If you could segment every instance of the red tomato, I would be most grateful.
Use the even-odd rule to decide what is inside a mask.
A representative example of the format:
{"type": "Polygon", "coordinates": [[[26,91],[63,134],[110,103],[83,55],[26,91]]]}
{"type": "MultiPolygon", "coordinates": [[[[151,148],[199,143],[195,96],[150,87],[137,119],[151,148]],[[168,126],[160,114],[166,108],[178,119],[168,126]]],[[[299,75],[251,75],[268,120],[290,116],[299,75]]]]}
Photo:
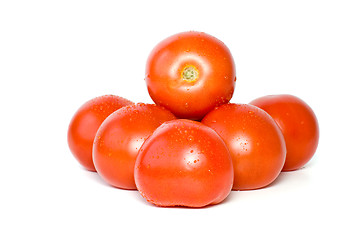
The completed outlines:
{"type": "Polygon", "coordinates": [[[99,127],[104,120],[113,112],[122,107],[133,103],[126,99],[117,96],[111,95],[105,95],[93,99],[87,102],[80,107],[75,114],[72,119],[69,126],[68,131],[68,144],[71,151],[75,157],[80,163],[85,168],[90,171],[96,171],[93,163],[92,156],[92,147],[95,135],[99,127]]]}
{"type": "Polygon", "coordinates": [[[291,95],[269,95],[253,100],[250,104],[260,107],[272,116],[280,128],[285,138],[287,151],[286,161],[283,168],[283,171],[287,171],[296,170],[304,166],[312,157],[317,149],[319,138],[319,128],[317,119],[313,111],[303,100],[291,95]]]}
{"type": "Polygon", "coordinates": [[[93,149],[94,164],[99,175],[109,184],[116,187],[126,189],[136,189],[134,178],[134,164],[139,150],[145,139],[159,126],[166,121],[175,119],[175,116],[170,112],[162,107],[151,104],[142,104],[142,103],[122,108],[112,114],[103,122],[98,131],[94,142],[93,149]]]}
{"type": "Polygon", "coordinates": [[[141,148],[136,160],[135,171],[135,181],[138,189],[143,197],[148,201],[159,206],[175,206],[202,207],[211,204],[216,204],[222,201],[227,197],[231,190],[233,182],[233,167],[229,151],[221,138],[210,128],[198,122],[182,119],[164,123],[147,139],[141,148]]]}
{"type": "Polygon", "coordinates": [[[240,104],[225,104],[215,109],[205,116],[202,122],[215,130],[223,139],[228,147],[232,157],[234,168],[234,179],[233,190],[246,190],[262,188],[268,185],[274,181],[280,173],[285,160],[286,151],[284,138],[279,128],[273,119],[264,111],[252,105],[240,104]]]}
{"type": "Polygon", "coordinates": [[[167,108],[179,118],[200,119],[208,112],[215,107],[228,102],[232,97],[234,91],[236,78],[235,75],[235,65],[231,54],[228,48],[219,40],[214,37],[204,33],[196,32],[185,32],[174,35],[160,42],[152,51],[147,61],[146,72],[146,81],[149,93],[154,102],[167,108]]]}

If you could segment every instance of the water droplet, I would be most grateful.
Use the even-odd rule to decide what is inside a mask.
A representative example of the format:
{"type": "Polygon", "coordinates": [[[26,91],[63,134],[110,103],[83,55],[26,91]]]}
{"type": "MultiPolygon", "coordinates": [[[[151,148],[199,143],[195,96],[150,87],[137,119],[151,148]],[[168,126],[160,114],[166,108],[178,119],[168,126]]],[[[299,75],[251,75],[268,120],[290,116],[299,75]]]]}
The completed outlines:
{"type": "Polygon", "coordinates": [[[195,138],[191,135],[190,134],[187,138],[188,141],[193,141],[194,139],[195,138]]]}

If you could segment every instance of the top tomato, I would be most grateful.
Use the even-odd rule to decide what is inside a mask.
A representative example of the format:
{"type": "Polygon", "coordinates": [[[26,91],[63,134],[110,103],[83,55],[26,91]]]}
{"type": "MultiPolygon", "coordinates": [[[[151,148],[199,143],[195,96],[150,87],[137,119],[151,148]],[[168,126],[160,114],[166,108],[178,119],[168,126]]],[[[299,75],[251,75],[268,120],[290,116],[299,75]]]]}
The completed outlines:
{"type": "Polygon", "coordinates": [[[179,118],[200,119],[207,113],[215,107],[228,102],[232,97],[235,86],[236,77],[234,60],[228,48],[219,40],[214,37],[204,33],[196,32],[185,32],[174,35],[160,42],[152,51],[147,61],[146,72],[146,81],[149,93],[154,102],[167,108],[179,118]]]}

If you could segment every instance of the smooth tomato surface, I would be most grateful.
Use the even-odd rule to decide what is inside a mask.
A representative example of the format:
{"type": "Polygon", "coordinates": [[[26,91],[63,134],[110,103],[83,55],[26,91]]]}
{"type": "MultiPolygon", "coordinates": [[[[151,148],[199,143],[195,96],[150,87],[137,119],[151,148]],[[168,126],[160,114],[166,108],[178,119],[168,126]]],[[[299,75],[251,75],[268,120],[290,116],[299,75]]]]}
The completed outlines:
{"type": "Polygon", "coordinates": [[[319,127],[317,119],[312,109],[302,100],[292,95],[269,95],[253,100],[250,104],[257,106],[269,113],[279,126],[284,136],[286,142],[287,152],[286,161],[283,168],[283,171],[289,171],[296,170],[304,166],[312,157],[317,149],[319,138],[319,127]]]}
{"type": "Polygon", "coordinates": [[[146,70],[146,81],[149,93],[154,102],[167,108],[179,118],[200,119],[207,113],[215,107],[228,102],[232,97],[234,91],[236,78],[235,66],[233,58],[228,48],[221,41],[210,35],[204,33],[191,31],[192,32],[185,32],[174,35],[160,42],[152,51],[147,61],[146,70]]]}
{"type": "Polygon", "coordinates": [[[148,201],[159,206],[175,206],[202,207],[211,204],[216,204],[222,201],[227,197],[231,190],[233,182],[233,167],[230,154],[225,144],[215,131],[208,127],[198,122],[182,119],[164,123],[145,141],[137,157],[135,168],[135,179],[137,187],[143,197],[148,201]]]}
{"type": "Polygon", "coordinates": [[[261,188],[266,186],[273,182],[280,173],[285,160],[286,150],[284,138],[279,128],[273,119],[264,111],[254,106],[245,104],[225,104],[215,109],[205,116],[202,122],[216,131],[223,139],[228,147],[232,157],[234,168],[234,179],[233,190],[248,190],[261,188]]]}
{"type": "Polygon", "coordinates": [[[105,95],[93,99],[87,102],[80,107],[74,115],[69,125],[67,138],[69,147],[71,151],[75,157],[83,167],[90,171],[96,171],[93,163],[92,154],[92,147],[95,135],[102,122],[112,113],[122,107],[128,105],[133,104],[133,102],[123,98],[117,96],[111,95],[105,95]]]}
{"type": "Polygon", "coordinates": [[[95,167],[99,175],[109,184],[116,187],[126,189],[136,189],[134,178],[134,168],[136,157],[141,146],[146,138],[159,126],[166,121],[176,119],[173,114],[164,108],[151,104],[141,104],[132,105],[122,108],[110,115],[103,123],[98,130],[93,147],[93,154],[95,167]]]}

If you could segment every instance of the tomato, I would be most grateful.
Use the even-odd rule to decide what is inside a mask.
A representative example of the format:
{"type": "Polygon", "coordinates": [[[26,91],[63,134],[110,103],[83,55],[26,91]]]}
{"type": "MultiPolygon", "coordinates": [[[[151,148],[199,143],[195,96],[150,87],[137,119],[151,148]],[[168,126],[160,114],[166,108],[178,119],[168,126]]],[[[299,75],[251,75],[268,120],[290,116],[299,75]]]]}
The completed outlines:
{"type": "Polygon", "coordinates": [[[95,167],[99,175],[108,183],[113,186],[124,189],[136,189],[134,178],[134,168],[136,157],[141,146],[146,138],[159,126],[166,121],[176,119],[173,114],[164,108],[151,104],[145,104],[141,103],[139,104],[127,106],[116,111],[107,118],[101,125],[96,136],[93,147],[93,154],[95,167]]]}
{"type": "Polygon", "coordinates": [[[122,107],[133,103],[126,99],[117,96],[111,95],[105,95],[93,99],[87,102],[80,107],[75,114],[72,119],[69,126],[67,138],[69,147],[71,151],[75,157],[84,168],[90,171],[96,171],[93,163],[92,156],[92,147],[95,135],[99,127],[104,120],[113,112],[122,107]]]}
{"type": "Polygon", "coordinates": [[[223,138],[228,147],[232,157],[234,168],[234,179],[233,190],[248,190],[262,188],[268,185],[274,181],[280,173],[285,160],[286,150],[284,138],[279,128],[273,119],[264,111],[254,106],[245,104],[225,104],[215,109],[206,115],[201,122],[212,128],[223,138]]]}
{"type": "Polygon", "coordinates": [[[287,154],[285,163],[282,171],[289,171],[296,170],[304,166],[312,157],[317,149],[319,138],[319,127],[317,119],[313,111],[303,100],[291,95],[269,95],[253,100],[250,104],[260,107],[272,116],[280,128],[284,136],[286,142],[287,154]]]}
{"type": "Polygon", "coordinates": [[[176,206],[201,207],[212,204],[216,204],[222,201],[227,197],[231,190],[233,182],[233,167],[230,154],[225,144],[215,131],[201,123],[190,120],[181,119],[167,122],[161,125],[143,144],[137,157],[135,168],[135,181],[138,189],[142,196],[148,201],[159,206],[176,206]]]}
{"type": "Polygon", "coordinates": [[[228,102],[232,97],[234,91],[236,78],[235,66],[233,58],[228,48],[219,40],[214,37],[204,33],[191,31],[192,32],[185,32],[174,35],[160,42],[152,51],[147,61],[146,70],[146,82],[149,93],[154,102],[167,108],[179,118],[200,119],[208,112],[215,107],[228,102]]]}

